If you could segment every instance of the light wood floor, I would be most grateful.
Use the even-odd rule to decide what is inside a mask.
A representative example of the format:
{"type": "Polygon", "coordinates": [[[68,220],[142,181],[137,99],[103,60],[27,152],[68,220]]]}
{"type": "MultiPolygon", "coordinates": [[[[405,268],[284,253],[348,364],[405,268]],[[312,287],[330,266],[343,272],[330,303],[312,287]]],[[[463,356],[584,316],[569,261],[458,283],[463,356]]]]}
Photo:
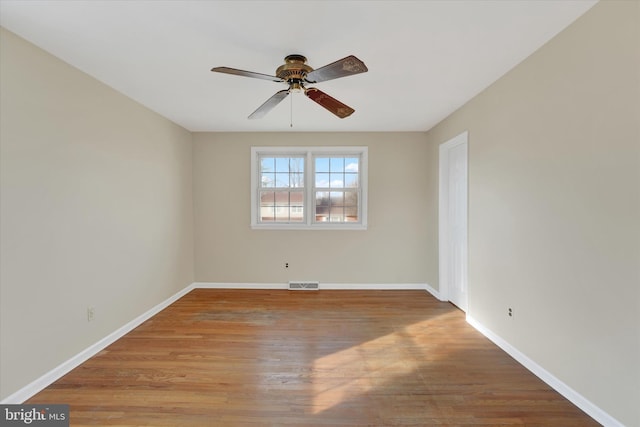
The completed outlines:
{"type": "Polygon", "coordinates": [[[385,426],[397,425],[430,426],[510,425],[576,427],[599,425],[464,322],[464,314],[448,303],[439,302],[424,291],[322,291],[200,290],[193,291],[31,399],[28,403],[69,403],[71,408],[71,425],[236,426],[385,426]]]}

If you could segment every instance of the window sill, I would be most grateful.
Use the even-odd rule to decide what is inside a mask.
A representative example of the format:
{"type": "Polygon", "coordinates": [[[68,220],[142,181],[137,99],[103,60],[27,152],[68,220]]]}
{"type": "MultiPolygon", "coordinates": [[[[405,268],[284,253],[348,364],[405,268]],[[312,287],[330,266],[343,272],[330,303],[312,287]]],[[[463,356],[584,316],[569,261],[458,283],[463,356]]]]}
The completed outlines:
{"type": "Polygon", "coordinates": [[[316,224],[312,225],[302,224],[251,224],[251,229],[256,230],[295,230],[316,231],[329,230],[336,231],[334,230],[349,231],[362,231],[367,230],[367,225],[363,224],[333,224],[330,223],[326,224],[316,224]]]}

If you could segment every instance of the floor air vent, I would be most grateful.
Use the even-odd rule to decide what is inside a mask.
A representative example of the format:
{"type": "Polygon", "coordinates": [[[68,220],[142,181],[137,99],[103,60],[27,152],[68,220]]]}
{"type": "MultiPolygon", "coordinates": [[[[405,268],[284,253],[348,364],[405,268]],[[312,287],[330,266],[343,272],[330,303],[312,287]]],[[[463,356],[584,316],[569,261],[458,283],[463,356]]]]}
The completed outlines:
{"type": "Polygon", "coordinates": [[[288,283],[288,289],[291,290],[319,290],[319,282],[298,282],[300,281],[293,282],[293,281],[288,283]]]}

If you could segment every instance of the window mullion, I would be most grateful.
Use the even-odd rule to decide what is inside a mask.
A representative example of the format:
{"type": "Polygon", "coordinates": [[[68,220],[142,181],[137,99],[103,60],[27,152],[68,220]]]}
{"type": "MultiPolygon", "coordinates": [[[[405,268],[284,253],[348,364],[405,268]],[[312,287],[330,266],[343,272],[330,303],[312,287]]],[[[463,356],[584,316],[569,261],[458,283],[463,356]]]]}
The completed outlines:
{"type": "Polygon", "coordinates": [[[315,182],[314,178],[315,174],[313,155],[311,151],[306,152],[305,179],[305,205],[306,225],[311,226],[315,217],[315,193],[314,188],[315,182]]]}

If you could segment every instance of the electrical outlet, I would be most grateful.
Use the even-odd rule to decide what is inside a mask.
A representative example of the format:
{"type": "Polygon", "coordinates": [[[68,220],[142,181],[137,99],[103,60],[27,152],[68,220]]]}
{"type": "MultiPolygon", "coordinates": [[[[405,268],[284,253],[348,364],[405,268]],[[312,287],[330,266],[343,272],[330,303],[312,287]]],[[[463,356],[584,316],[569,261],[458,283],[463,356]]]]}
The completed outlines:
{"type": "Polygon", "coordinates": [[[508,310],[508,315],[509,317],[513,317],[513,312],[512,308],[509,307],[508,310]]]}
{"type": "Polygon", "coordinates": [[[285,268],[289,269],[287,268],[289,268],[289,263],[287,262],[285,262],[285,268]]]}
{"type": "Polygon", "coordinates": [[[88,322],[92,322],[94,319],[95,315],[95,311],[94,307],[88,307],[87,310],[87,320],[88,322]]]}

